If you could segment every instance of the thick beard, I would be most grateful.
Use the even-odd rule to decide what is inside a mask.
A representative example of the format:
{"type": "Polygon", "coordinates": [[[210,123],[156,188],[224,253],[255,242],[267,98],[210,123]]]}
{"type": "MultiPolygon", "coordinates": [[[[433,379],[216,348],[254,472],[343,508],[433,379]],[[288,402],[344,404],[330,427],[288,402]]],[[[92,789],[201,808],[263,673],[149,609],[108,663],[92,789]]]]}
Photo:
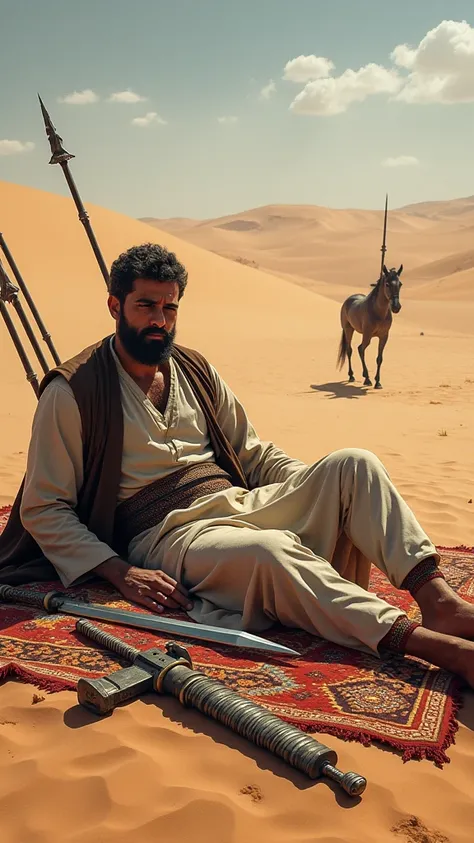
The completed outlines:
{"type": "Polygon", "coordinates": [[[171,355],[174,344],[174,338],[177,331],[174,327],[169,333],[163,329],[160,329],[163,335],[163,339],[147,339],[146,336],[158,330],[150,328],[139,331],[131,326],[122,312],[118,320],[117,333],[125,350],[136,361],[145,365],[160,365],[168,361],[171,355]]]}

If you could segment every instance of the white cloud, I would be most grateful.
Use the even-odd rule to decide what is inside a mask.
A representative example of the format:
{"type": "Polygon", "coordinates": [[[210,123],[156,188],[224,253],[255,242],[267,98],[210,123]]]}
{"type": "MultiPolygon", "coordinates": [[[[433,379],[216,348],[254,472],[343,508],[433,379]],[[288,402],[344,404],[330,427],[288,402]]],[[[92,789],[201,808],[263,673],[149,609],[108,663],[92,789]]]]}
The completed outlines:
{"type": "Polygon", "coordinates": [[[75,105],[82,105],[94,103],[99,100],[99,96],[91,89],[87,89],[80,92],[75,91],[62,97],[58,98],[58,101],[63,103],[75,105]]]}
{"type": "Polygon", "coordinates": [[[260,92],[260,99],[264,100],[268,100],[276,91],[276,85],[274,81],[270,80],[267,85],[262,88],[260,92]]]}
{"type": "Polygon", "coordinates": [[[140,117],[136,117],[132,119],[131,123],[138,126],[145,127],[155,124],[163,125],[167,125],[167,121],[162,118],[155,112],[147,112],[144,116],[140,117]]]}
{"type": "Polygon", "coordinates": [[[238,117],[234,116],[221,116],[217,118],[217,122],[221,124],[227,125],[231,125],[237,123],[238,121],[238,117]]]}
{"type": "Polygon", "coordinates": [[[110,95],[108,99],[109,102],[115,102],[119,103],[132,104],[140,102],[146,101],[147,98],[140,95],[130,90],[124,90],[126,91],[116,92],[110,95]]]}
{"type": "Polygon", "coordinates": [[[300,56],[287,62],[284,69],[283,79],[290,81],[302,83],[330,76],[331,73],[335,66],[331,60],[326,58],[313,55],[305,56],[300,54],[300,56]]]}
{"type": "Polygon", "coordinates": [[[32,151],[35,146],[33,142],[24,142],[17,140],[12,140],[4,139],[0,141],[0,156],[14,155],[32,151]]]}
{"type": "Polygon", "coordinates": [[[338,77],[329,76],[309,82],[297,96],[291,104],[290,109],[297,114],[327,116],[331,116],[345,112],[352,103],[361,102],[373,95],[382,93],[393,94],[399,90],[402,83],[396,71],[387,69],[377,64],[370,63],[356,71],[348,69],[338,77]]]}
{"type": "Polygon", "coordinates": [[[382,166],[394,168],[397,167],[411,166],[415,166],[419,165],[419,159],[414,156],[406,155],[402,155],[395,157],[388,157],[382,161],[382,166]]]}
{"type": "Polygon", "coordinates": [[[304,87],[291,103],[290,108],[295,114],[330,116],[345,112],[352,103],[361,102],[376,94],[386,94],[389,100],[396,100],[408,103],[440,103],[444,104],[474,102],[474,27],[465,21],[443,20],[423,37],[417,46],[399,44],[393,50],[390,57],[394,66],[390,68],[371,62],[355,71],[349,68],[338,76],[333,76],[334,64],[329,58],[313,55],[301,55],[287,62],[284,69],[283,78],[290,81],[304,83],[304,87]]]}
{"type": "Polygon", "coordinates": [[[436,102],[445,104],[474,101],[474,28],[465,21],[443,20],[439,25],[428,32],[417,46],[413,48],[405,44],[397,45],[390,56],[397,66],[410,71],[396,99],[409,103],[432,103],[436,102]]]}

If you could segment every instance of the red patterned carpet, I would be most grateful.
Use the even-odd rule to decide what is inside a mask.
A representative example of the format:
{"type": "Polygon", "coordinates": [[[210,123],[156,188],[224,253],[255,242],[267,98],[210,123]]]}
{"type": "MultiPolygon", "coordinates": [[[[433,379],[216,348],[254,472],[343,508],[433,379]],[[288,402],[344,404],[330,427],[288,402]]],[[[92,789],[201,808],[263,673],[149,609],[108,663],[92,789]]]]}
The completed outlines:
{"type": "MultiPolygon", "coordinates": [[[[190,651],[195,666],[304,730],[330,734],[368,744],[376,740],[401,751],[403,760],[427,758],[439,765],[450,761],[445,752],[453,742],[457,730],[456,713],[462,702],[459,683],[449,674],[415,659],[392,656],[383,661],[291,630],[276,629],[266,636],[296,649],[302,655],[298,661],[275,657],[263,662],[255,651],[242,651],[227,647],[193,643],[190,639],[181,641],[190,651]]],[[[44,690],[74,689],[79,676],[97,677],[125,666],[117,658],[79,638],[74,630],[76,619],[63,615],[47,615],[37,610],[3,603],[0,607],[0,678],[14,678],[31,682],[44,690]]],[[[442,550],[442,567],[451,586],[466,599],[474,603],[474,551],[466,548],[442,550]]],[[[408,594],[394,590],[381,573],[374,569],[370,588],[389,602],[405,609],[411,617],[417,618],[417,607],[408,594]]],[[[163,645],[169,636],[162,637],[135,629],[103,624],[104,628],[140,649],[163,645]]],[[[108,587],[70,589],[71,597],[92,602],[132,608],[108,587]]],[[[34,587],[44,592],[61,589],[56,582],[34,587]]],[[[9,510],[0,510],[0,532],[6,521],[9,510]]]]}

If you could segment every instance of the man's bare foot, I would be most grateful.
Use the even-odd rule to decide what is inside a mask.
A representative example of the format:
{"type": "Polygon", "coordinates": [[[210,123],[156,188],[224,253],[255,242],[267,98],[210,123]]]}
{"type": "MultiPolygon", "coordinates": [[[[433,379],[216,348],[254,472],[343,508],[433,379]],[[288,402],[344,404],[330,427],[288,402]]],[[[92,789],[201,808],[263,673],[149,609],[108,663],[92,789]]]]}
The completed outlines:
{"type": "Polygon", "coordinates": [[[468,603],[458,596],[443,579],[438,578],[430,581],[420,588],[415,596],[422,613],[422,623],[423,627],[440,633],[470,640],[474,640],[474,605],[468,603]]]}
{"type": "Polygon", "coordinates": [[[442,668],[459,676],[474,690],[474,643],[461,638],[418,627],[411,634],[408,638],[405,649],[405,653],[422,659],[438,667],[442,668]]]}
{"type": "Polygon", "coordinates": [[[454,600],[441,601],[433,609],[422,613],[422,620],[423,626],[434,631],[463,638],[470,640],[474,640],[474,606],[459,598],[454,600]]]}

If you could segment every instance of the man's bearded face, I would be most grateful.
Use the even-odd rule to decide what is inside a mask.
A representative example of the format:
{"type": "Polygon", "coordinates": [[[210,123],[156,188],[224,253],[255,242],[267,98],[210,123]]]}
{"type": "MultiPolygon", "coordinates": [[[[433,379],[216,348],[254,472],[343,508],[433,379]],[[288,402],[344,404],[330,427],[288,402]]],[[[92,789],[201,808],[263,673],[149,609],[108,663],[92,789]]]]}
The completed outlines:
{"type": "Polygon", "coordinates": [[[169,332],[164,328],[148,327],[140,330],[133,327],[126,318],[122,306],[120,312],[117,328],[118,335],[127,353],[138,362],[145,365],[160,365],[169,360],[173,348],[176,331],[174,326],[169,332]],[[158,334],[159,333],[161,337],[152,336],[158,334]]]}

